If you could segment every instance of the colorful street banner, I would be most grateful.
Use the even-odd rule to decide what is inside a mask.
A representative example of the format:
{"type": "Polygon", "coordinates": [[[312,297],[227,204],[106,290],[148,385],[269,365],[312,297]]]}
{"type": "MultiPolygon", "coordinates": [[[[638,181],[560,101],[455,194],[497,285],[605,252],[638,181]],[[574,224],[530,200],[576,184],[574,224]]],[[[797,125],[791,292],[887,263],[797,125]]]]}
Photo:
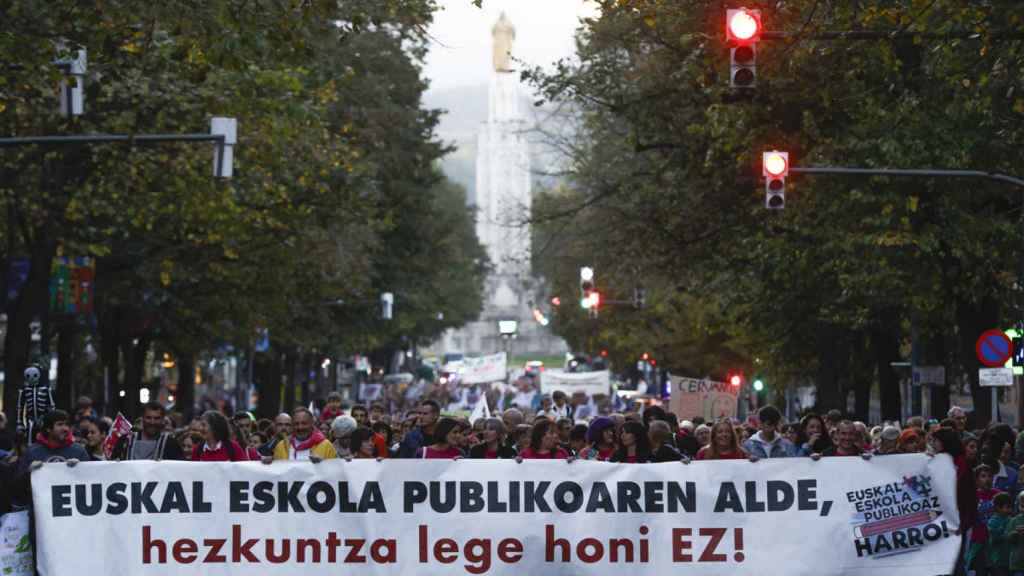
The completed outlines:
{"type": "Polygon", "coordinates": [[[104,454],[106,459],[111,459],[115,448],[121,437],[131,434],[132,430],[132,424],[122,413],[118,412],[115,419],[112,424],[102,446],[104,454]]]}
{"type": "Polygon", "coordinates": [[[56,314],[79,315],[93,313],[93,289],[95,278],[95,260],[88,257],[58,257],[53,260],[51,269],[50,288],[50,310],[56,314]]]}
{"type": "Polygon", "coordinates": [[[610,394],[610,384],[611,380],[610,371],[600,371],[580,373],[558,372],[548,370],[541,373],[541,391],[546,394],[550,394],[557,390],[563,391],[571,398],[574,393],[579,392],[585,393],[589,396],[610,394]]]}
{"type": "Polygon", "coordinates": [[[507,376],[507,357],[505,352],[481,357],[464,357],[462,366],[459,370],[459,383],[468,385],[504,381],[507,376]]]}
{"type": "Polygon", "coordinates": [[[38,566],[42,576],[77,574],[131,575],[200,574],[264,575],[375,574],[510,574],[657,575],[679,573],[701,575],[760,576],[764,574],[870,576],[885,574],[924,576],[951,573],[959,545],[954,466],[949,456],[895,455],[872,458],[778,459],[632,465],[585,461],[376,460],[256,463],[122,462],[48,463],[32,474],[38,566]]]}
{"type": "Polygon", "coordinates": [[[678,415],[680,419],[690,419],[699,416],[710,422],[723,417],[735,418],[737,413],[737,402],[739,387],[730,386],[726,383],[707,380],[671,376],[670,404],[669,411],[678,415]]]}

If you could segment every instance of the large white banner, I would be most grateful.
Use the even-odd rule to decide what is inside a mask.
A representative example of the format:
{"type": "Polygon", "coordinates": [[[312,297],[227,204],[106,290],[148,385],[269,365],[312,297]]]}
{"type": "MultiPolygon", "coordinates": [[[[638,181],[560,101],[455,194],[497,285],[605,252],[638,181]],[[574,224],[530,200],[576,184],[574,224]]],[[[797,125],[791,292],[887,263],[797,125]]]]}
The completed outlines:
{"type": "Polygon", "coordinates": [[[507,375],[507,357],[504,351],[493,355],[478,357],[464,358],[462,366],[459,371],[459,383],[464,384],[477,384],[504,381],[507,375]]]}
{"type": "Polygon", "coordinates": [[[590,396],[602,394],[606,395],[610,394],[610,371],[601,371],[577,373],[545,371],[541,373],[541,389],[543,393],[550,394],[557,390],[563,391],[570,397],[577,392],[584,392],[590,396]]]}
{"type": "Polygon", "coordinates": [[[675,573],[740,576],[787,575],[931,576],[950,573],[959,546],[954,469],[948,456],[898,455],[873,458],[775,459],[758,461],[711,461],[639,465],[581,461],[375,460],[273,463],[103,462],[78,464],[48,463],[32,474],[40,574],[47,576],[75,574],[131,575],[210,574],[254,575],[385,574],[600,574],[661,575],[675,573]]]}

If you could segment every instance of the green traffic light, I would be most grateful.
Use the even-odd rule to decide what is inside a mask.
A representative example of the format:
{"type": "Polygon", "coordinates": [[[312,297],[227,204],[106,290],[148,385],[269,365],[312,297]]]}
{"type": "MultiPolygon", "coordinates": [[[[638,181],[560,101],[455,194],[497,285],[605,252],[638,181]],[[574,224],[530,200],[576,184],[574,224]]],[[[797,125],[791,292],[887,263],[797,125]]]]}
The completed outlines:
{"type": "Polygon", "coordinates": [[[758,379],[753,382],[753,386],[754,390],[759,392],[763,390],[764,388],[764,384],[762,380],[758,379]]]}

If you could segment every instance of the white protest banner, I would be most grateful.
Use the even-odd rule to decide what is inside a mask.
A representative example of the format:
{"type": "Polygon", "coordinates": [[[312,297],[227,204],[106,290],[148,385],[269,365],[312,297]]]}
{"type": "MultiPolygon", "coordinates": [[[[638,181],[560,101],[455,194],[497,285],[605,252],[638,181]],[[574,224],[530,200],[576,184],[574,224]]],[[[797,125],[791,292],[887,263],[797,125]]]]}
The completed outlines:
{"type": "Polygon", "coordinates": [[[557,390],[563,391],[571,398],[574,393],[583,392],[591,396],[602,394],[607,396],[610,392],[610,371],[603,371],[576,373],[545,371],[541,373],[541,391],[546,394],[550,394],[557,390]]]}
{"type": "Polygon", "coordinates": [[[628,574],[635,576],[671,574],[758,576],[765,574],[832,576],[928,576],[950,573],[960,544],[954,468],[948,455],[930,457],[915,454],[853,458],[801,458],[654,464],[512,460],[375,460],[255,463],[121,462],[47,463],[32,475],[40,574],[44,576],[75,574],[133,575],[200,574],[265,575],[390,574],[628,574]]]}
{"type": "Polygon", "coordinates": [[[736,418],[737,406],[738,387],[734,387],[722,382],[672,376],[671,381],[670,406],[669,411],[673,412],[681,419],[691,419],[698,416],[702,417],[707,421],[713,421],[722,417],[736,418]]]}
{"type": "Polygon", "coordinates": [[[507,373],[507,357],[505,352],[500,353],[481,357],[464,358],[462,366],[459,370],[459,384],[475,384],[505,381],[507,373]]]}

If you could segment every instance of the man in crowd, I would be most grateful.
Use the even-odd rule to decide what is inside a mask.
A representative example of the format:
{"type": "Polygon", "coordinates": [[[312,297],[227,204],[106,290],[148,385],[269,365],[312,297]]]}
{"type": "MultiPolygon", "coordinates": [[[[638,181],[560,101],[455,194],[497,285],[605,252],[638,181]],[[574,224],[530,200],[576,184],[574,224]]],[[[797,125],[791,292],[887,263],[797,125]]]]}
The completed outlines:
{"type": "Polygon", "coordinates": [[[385,410],[383,404],[375,402],[371,405],[369,415],[370,425],[374,424],[385,419],[385,410]]]}
{"type": "Polygon", "coordinates": [[[350,414],[356,421],[359,427],[369,427],[369,415],[367,409],[364,405],[357,404],[352,407],[350,414]]]}
{"type": "Polygon", "coordinates": [[[791,457],[796,454],[796,448],[790,441],[777,432],[782,418],[780,411],[773,406],[768,405],[761,408],[758,412],[758,416],[760,423],[760,430],[748,439],[743,445],[744,451],[753,459],[791,457]]]}
{"type": "Polygon", "coordinates": [[[894,426],[885,426],[879,436],[879,443],[875,451],[876,454],[881,455],[897,454],[900,453],[899,446],[900,430],[894,426]]]}
{"type": "Polygon", "coordinates": [[[112,454],[112,459],[120,461],[131,460],[184,460],[185,456],[173,434],[164,431],[165,410],[162,404],[154,401],[144,405],[142,419],[142,430],[121,437],[116,444],[112,454]]]}
{"type": "Polygon", "coordinates": [[[315,427],[315,417],[307,408],[299,407],[294,410],[291,418],[292,426],[292,432],[289,437],[278,442],[273,451],[272,458],[264,457],[263,461],[267,463],[271,460],[310,461],[315,463],[325,459],[332,459],[337,457],[335,446],[315,427]]]}
{"type": "Polygon", "coordinates": [[[267,442],[258,448],[258,452],[263,456],[272,456],[278,443],[286,439],[291,435],[292,429],[292,420],[290,415],[286,413],[281,413],[274,418],[273,427],[273,436],[268,439],[267,442]]]}
{"type": "Polygon", "coordinates": [[[952,406],[947,413],[948,419],[952,420],[956,427],[957,432],[962,435],[966,429],[967,421],[967,417],[965,411],[960,406],[952,406]]]}
{"type": "Polygon", "coordinates": [[[568,399],[564,391],[558,390],[557,389],[552,395],[553,405],[550,410],[552,418],[556,421],[563,418],[573,418],[573,413],[572,406],[568,403],[568,399]]]}
{"type": "Polygon", "coordinates": [[[233,422],[240,431],[242,438],[248,438],[252,432],[252,427],[255,421],[255,418],[251,412],[245,411],[237,411],[233,417],[233,422]]]}
{"type": "Polygon", "coordinates": [[[334,419],[343,414],[342,405],[342,395],[337,392],[331,392],[327,397],[325,406],[320,415],[321,421],[325,423],[330,424],[334,419]]]}
{"type": "Polygon", "coordinates": [[[41,429],[25,453],[18,461],[18,476],[25,474],[30,468],[34,470],[46,462],[67,462],[69,466],[74,466],[80,461],[86,461],[90,459],[88,454],[82,445],[74,442],[71,426],[71,419],[68,413],[62,410],[55,410],[45,415],[41,429]]]}
{"type": "Polygon", "coordinates": [[[88,419],[96,419],[98,416],[93,407],[93,400],[88,396],[83,395],[78,398],[77,402],[77,406],[74,418],[75,424],[88,419]]]}
{"type": "Polygon", "coordinates": [[[440,407],[436,401],[428,399],[420,403],[418,410],[417,427],[405,435],[399,449],[398,458],[413,458],[420,448],[434,444],[435,440],[433,436],[434,430],[440,415],[440,407]]]}
{"type": "Polygon", "coordinates": [[[850,420],[841,420],[837,426],[837,444],[823,451],[822,456],[858,456],[862,454],[862,448],[858,442],[858,434],[855,425],[850,420]]]}

